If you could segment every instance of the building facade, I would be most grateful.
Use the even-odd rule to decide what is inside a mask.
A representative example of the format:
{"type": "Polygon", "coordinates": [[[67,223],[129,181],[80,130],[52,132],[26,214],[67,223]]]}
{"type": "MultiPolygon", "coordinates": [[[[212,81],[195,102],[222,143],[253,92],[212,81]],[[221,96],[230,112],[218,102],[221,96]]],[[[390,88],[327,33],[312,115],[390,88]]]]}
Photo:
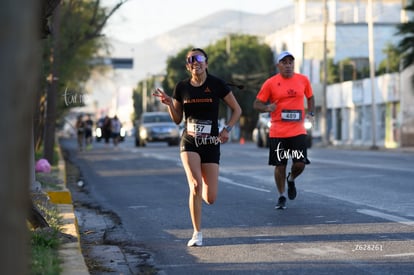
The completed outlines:
{"type": "Polygon", "coordinates": [[[266,43],[270,45],[276,55],[283,50],[290,50],[295,56],[296,70],[306,75],[310,78],[315,94],[317,109],[317,120],[315,134],[327,136],[329,141],[334,144],[340,144],[368,146],[373,145],[390,148],[414,145],[413,127],[414,123],[414,115],[410,110],[412,103],[412,86],[408,83],[411,70],[399,73],[380,76],[372,80],[368,78],[363,80],[343,82],[326,87],[326,127],[320,127],[324,90],[322,69],[325,57],[333,60],[336,65],[345,60],[352,63],[355,71],[369,70],[370,54],[377,69],[379,63],[387,58],[384,52],[385,47],[390,44],[395,45],[402,39],[396,35],[396,25],[407,21],[407,16],[402,8],[406,1],[398,0],[373,0],[371,10],[366,0],[326,0],[326,7],[323,0],[296,0],[293,7],[295,16],[294,23],[275,32],[265,38],[266,43]],[[373,25],[373,36],[369,35],[368,30],[371,17],[373,25]],[[369,44],[370,37],[374,43],[373,53],[370,53],[369,44]],[[376,105],[372,104],[373,97],[376,105]]]}

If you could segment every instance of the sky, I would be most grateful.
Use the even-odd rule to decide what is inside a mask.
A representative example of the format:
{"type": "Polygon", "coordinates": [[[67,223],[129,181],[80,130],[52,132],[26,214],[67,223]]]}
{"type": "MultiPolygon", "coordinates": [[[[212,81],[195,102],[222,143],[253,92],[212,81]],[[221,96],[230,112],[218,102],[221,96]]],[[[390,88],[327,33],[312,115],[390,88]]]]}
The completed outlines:
{"type": "MultiPolygon", "coordinates": [[[[266,14],[282,7],[293,3],[293,0],[207,0],[203,1],[185,0],[127,0],[109,20],[104,30],[104,34],[111,38],[130,43],[137,43],[160,34],[164,33],[181,26],[192,22],[219,11],[226,10],[235,10],[259,14],[266,14]]],[[[120,0],[104,0],[103,5],[110,7],[114,6],[120,0]]]]}

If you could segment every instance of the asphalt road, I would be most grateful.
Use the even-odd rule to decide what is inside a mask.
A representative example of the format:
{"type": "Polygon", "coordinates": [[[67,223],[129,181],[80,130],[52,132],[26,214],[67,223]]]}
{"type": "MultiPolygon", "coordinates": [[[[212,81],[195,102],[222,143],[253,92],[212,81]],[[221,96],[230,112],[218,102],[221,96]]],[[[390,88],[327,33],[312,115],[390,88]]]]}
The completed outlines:
{"type": "MultiPolygon", "coordinates": [[[[414,153],[313,148],[308,152],[311,163],[296,181],[298,195],[296,199],[287,203],[287,210],[274,210],[277,198],[273,175],[273,168],[267,165],[267,149],[258,148],[252,143],[241,144],[235,143],[222,145],[218,200],[213,206],[203,205],[203,226],[204,246],[189,248],[185,246],[193,231],[188,211],[188,189],[177,147],[169,147],[164,143],[151,144],[143,148],[134,148],[132,140],[128,139],[117,150],[97,143],[91,151],[76,153],[75,140],[62,140],[62,146],[70,152],[71,158],[81,170],[87,196],[102,210],[112,212],[122,229],[112,239],[121,238],[123,243],[140,247],[140,253],[145,252],[146,262],[161,274],[367,274],[414,274],[414,268],[414,168],[414,153]]],[[[139,274],[134,269],[129,268],[130,274],[139,274]]],[[[108,229],[112,225],[100,220],[108,229]]],[[[81,221],[95,220],[84,217],[81,221]]]]}

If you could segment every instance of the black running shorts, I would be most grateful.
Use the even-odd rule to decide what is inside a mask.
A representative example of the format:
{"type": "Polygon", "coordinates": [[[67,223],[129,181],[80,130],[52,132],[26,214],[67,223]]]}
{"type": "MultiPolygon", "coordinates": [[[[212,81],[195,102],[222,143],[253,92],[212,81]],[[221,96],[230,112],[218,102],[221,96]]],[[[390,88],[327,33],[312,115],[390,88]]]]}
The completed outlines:
{"type": "Polygon", "coordinates": [[[205,137],[198,137],[196,138],[192,136],[187,134],[184,132],[181,138],[180,147],[180,152],[194,152],[198,153],[201,159],[201,163],[215,163],[219,164],[220,156],[220,143],[217,137],[213,136],[205,137]]]}
{"type": "Polygon", "coordinates": [[[289,159],[290,159],[294,162],[302,162],[307,163],[307,156],[306,135],[299,135],[294,137],[284,138],[269,138],[270,143],[269,154],[269,165],[278,166],[282,166],[280,165],[286,166],[289,159]]]}

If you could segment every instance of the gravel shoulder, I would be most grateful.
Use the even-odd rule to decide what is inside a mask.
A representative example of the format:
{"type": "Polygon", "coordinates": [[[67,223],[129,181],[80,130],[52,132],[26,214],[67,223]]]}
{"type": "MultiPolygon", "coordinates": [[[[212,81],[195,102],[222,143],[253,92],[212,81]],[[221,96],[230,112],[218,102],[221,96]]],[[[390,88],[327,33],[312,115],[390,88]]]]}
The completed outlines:
{"type": "Polygon", "coordinates": [[[82,252],[87,266],[91,275],[118,274],[141,274],[150,275],[159,273],[153,265],[152,261],[151,254],[143,248],[127,239],[127,235],[122,227],[122,222],[116,214],[103,208],[90,198],[87,184],[78,184],[82,178],[81,171],[73,161],[71,161],[69,152],[63,151],[66,167],[67,187],[71,192],[75,214],[77,218],[82,252]]]}

